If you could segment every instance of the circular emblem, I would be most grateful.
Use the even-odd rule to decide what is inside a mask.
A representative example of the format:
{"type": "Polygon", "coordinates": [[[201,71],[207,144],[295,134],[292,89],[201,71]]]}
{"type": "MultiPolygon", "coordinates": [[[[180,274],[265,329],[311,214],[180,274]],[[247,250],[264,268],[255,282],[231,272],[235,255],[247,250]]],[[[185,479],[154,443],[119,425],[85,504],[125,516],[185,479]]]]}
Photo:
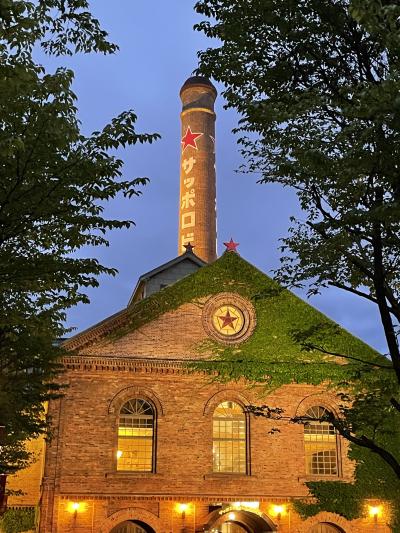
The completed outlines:
{"type": "Polygon", "coordinates": [[[209,335],[221,342],[228,344],[236,344],[242,342],[248,338],[253,331],[256,324],[255,313],[253,306],[248,300],[234,293],[221,293],[216,296],[210,298],[206,303],[203,310],[203,324],[206,331],[209,335]]]}
{"type": "Polygon", "coordinates": [[[244,325],[244,317],[242,311],[237,307],[229,304],[227,305],[223,305],[219,307],[214,311],[212,319],[214,328],[221,334],[229,337],[230,336],[235,335],[241,331],[244,325]]]}

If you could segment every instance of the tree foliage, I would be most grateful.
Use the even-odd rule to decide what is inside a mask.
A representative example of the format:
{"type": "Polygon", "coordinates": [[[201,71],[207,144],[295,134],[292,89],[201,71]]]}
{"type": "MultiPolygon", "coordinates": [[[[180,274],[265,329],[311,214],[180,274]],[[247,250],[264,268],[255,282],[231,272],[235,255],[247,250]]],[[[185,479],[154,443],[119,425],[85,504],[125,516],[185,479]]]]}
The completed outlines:
{"type": "Polygon", "coordinates": [[[158,134],[138,134],[135,130],[136,116],[133,111],[124,111],[101,130],[86,136],[82,134],[77,116],[76,97],[72,90],[73,72],[61,67],[51,74],[34,61],[34,51],[40,46],[46,53],[55,55],[93,52],[114,53],[118,47],[108,41],[106,33],[88,10],[88,3],[84,0],[40,0],[36,2],[0,0],[0,303],[2,310],[0,318],[0,425],[6,426],[6,434],[0,454],[0,472],[9,472],[21,467],[30,458],[20,445],[25,438],[32,438],[46,430],[47,424],[44,415],[44,401],[60,392],[60,384],[54,379],[60,369],[57,361],[61,351],[56,342],[66,331],[63,325],[66,310],[80,302],[88,302],[83,288],[97,285],[97,276],[103,273],[114,274],[115,270],[102,265],[95,259],[75,253],[85,246],[108,246],[106,231],[130,226],[133,221],[108,219],[103,214],[104,202],[121,194],[127,196],[138,195],[147,178],[123,178],[123,161],[114,155],[116,148],[154,141],[158,134]]]}
{"type": "MultiPolygon", "coordinates": [[[[244,170],[261,176],[260,183],[278,183],[296,190],[305,220],[292,220],[289,236],[282,241],[283,259],[276,278],[289,287],[307,287],[310,295],[318,293],[324,287],[334,286],[375,304],[378,310],[392,367],[391,378],[385,369],[362,371],[357,382],[352,382],[356,401],[352,409],[347,411],[349,437],[352,442],[366,448],[366,457],[378,456],[391,466],[396,478],[400,478],[399,434],[400,404],[400,355],[398,338],[400,317],[400,156],[400,5],[388,0],[199,0],[195,10],[209,18],[196,27],[208,36],[219,40],[219,46],[199,53],[201,73],[223,83],[227,106],[236,108],[241,115],[237,130],[242,152],[247,162],[244,170]],[[391,428],[390,444],[382,435],[391,428]],[[392,455],[388,463],[385,451],[392,455]]],[[[315,329],[301,332],[298,340],[305,350],[341,356],[326,347],[327,338],[315,329]]]]}
{"type": "Polygon", "coordinates": [[[5,533],[20,533],[30,531],[34,529],[35,525],[35,509],[31,508],[11,508],[4,513],[0,519],[0,524],[1,530],[5,533]]]}

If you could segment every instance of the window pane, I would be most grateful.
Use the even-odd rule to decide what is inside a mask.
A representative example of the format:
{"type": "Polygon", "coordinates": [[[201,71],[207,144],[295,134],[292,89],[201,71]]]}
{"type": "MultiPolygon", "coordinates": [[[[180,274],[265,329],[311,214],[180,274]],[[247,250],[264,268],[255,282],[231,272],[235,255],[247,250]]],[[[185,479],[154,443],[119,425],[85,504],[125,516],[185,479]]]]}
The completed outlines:
{"type": "Polygon", "coordinates": [[[213,423],[213,470],[216,472],[239,473],[246,473],[246,425],[245,416],[241,407],[237,404],[233,402],[223,402],[217,406],[214,412],[213,423]]]}
{"type": "Polygon", "coordinates": [[[138,399],[128,400],[122,407],[119,420],[118,435],[117,470],[132,471],[152,471],[153,465],[153,447],[154,417],[153,410],[150,404],[144,400],[138,399]]]}
{"type": "MultiPolygon", "coordinates": [[[[304,436],[306,463],[306,473],[316,475],[338,475],[337,460],[337,438],[336,431],[333,425],[328,422],[315,420],[311,420],[304,425],[304,436]]],[[[316,418],[323,418],[327,412],[325,408],[319,406],[315,406],[307,411],[305,417],[316,418]]]]}

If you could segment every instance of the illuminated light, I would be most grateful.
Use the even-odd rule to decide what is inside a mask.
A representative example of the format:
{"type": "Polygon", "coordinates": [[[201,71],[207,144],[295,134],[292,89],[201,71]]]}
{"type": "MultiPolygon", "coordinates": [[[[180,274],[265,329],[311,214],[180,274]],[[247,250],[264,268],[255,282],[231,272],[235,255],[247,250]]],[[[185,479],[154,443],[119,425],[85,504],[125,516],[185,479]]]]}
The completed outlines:
{"type": "Polygon", "coordinates": [[[381,506],[369,506],[369,513],[370,517],[372,517],[377,518],[381,513],[381,506]]]}
{"type": "Polygon", "coordinates": [[[186,511],[190,510],[189,509],[189,504],[185,503],[178,503],[176,506],[176,510],[181,513],[181,517],[183,522],[184,523],[186,516],[186,511]]]}
{"type": "Polygon", "coordinates": [[[285,512],[285,506],[283,505],[274,505],[273,508],[273,513],[279,520],[281,517],[285,512]]]}
{"type": "Polygon", "coordinates": [[[230,521],[234,521],[236,517],[235,513],[231,512],[228,514],[228,518],[230,521]]]}
{"type": "Polygon", "coordinates": [[[234,502],[233,505],[235,507],[242,507],[254,509],[258,509],[259,507],[259,502],[257,501],[258,502],[252,501],[254,502],[234,502]]]}
{"type": "Polygon", "coordinates": [[[189,508],[189,504],[185,503],[178,503],[176,507],[177,511],[181,513],[183,515],[187,512],[189,508]]]}
{"type": "Polygon", "coordinates": [[[68,502],[68,511],[71,513],[76,513],[81,510],[82,510],[82,507],[80,503],[78,502],[68,502]]]}
{"type": "Polygon", "coordinates": [[[123,451],[119,450],[117,452],[117,459],[120,459],[123,454],[123,451]]]}

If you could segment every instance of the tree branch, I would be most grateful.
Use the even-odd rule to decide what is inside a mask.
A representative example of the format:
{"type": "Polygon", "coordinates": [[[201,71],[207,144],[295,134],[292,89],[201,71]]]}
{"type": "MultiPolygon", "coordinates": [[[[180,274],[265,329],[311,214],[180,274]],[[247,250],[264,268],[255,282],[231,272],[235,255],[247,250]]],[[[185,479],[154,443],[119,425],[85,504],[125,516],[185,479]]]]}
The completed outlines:
{"type": "Polygon", "coordinates": [[[302,347],[303,346],[307,348],[316,350],[324,354],[356,361],[366,365],[369,365],[378,368],[393,370],[393,366],[385,365],[364,360],[356,357],[335,352],[327,350],[319,346],[307,343],[302,343],[302,347]]]}

